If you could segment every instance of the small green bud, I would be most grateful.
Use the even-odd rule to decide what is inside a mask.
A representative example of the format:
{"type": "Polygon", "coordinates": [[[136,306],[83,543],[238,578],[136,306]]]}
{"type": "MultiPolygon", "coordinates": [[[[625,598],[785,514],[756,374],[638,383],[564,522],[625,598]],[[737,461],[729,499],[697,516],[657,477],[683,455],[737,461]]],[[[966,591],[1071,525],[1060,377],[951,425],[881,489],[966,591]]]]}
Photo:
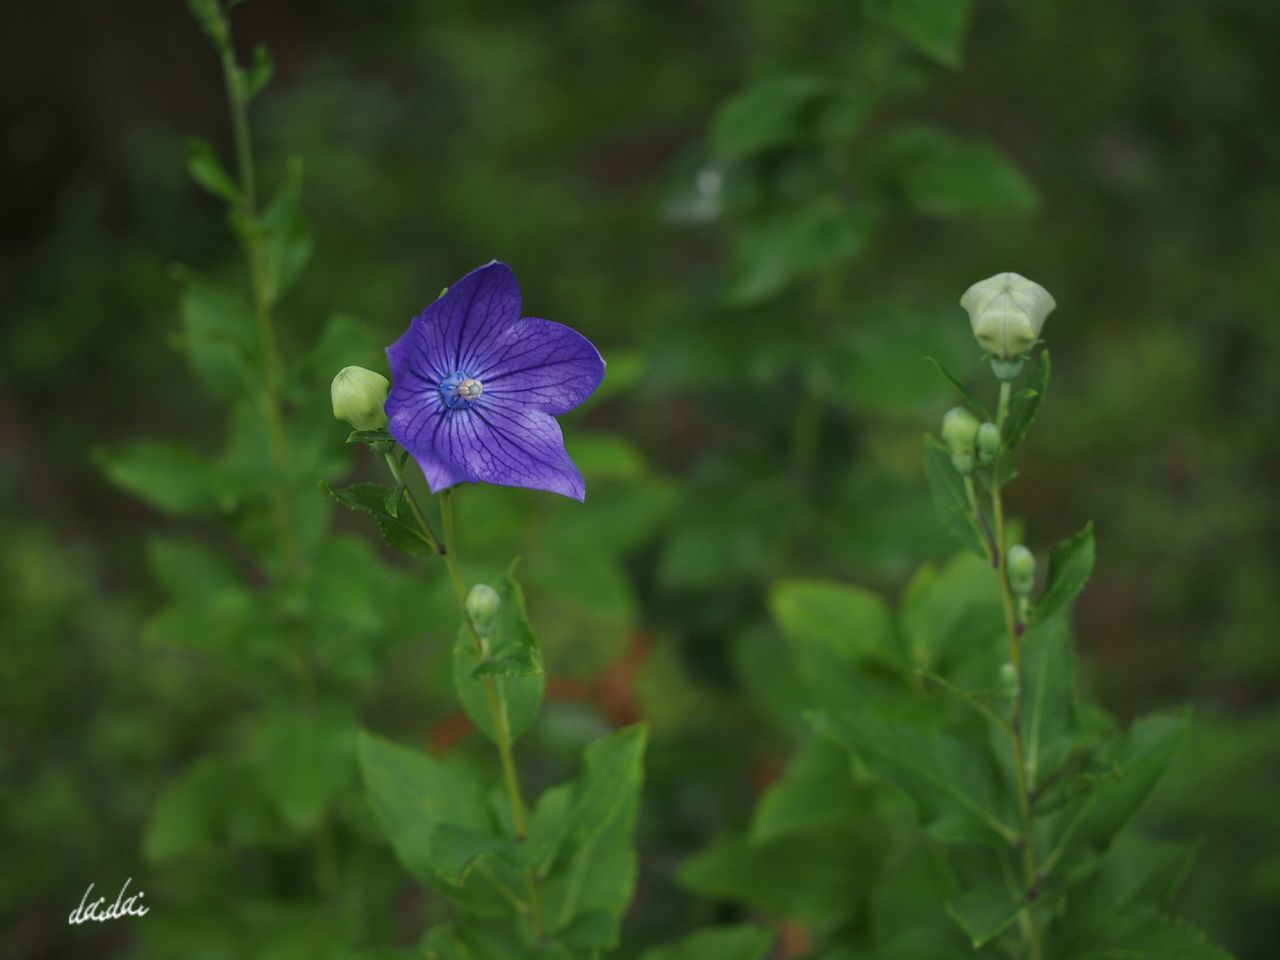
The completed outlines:
{"type": "Polygon", "coordinates": [[[1000,453],[1002,445],[1000,430],[993,422],[988,421],[981,424],[977,433],[977,445],[979,460],[984,465],[990,465],[1000,453]]]}
{"type": "Polygon", "coordinates": [[[1031,551],[1019,543],[1009,548],[1006,564],[1010,586],[1014,594],[1020,597],[1028,597],[1034,588],[1036,576],[1036,560],[1031,551]]]}
{"type": "MultiPolygon", "coordinates": [[[[1005,272],[976,283],[961,297],[960,304],[969,314],[973,333],[984,351],[1001,361],[1013,361],[1027,353],[1036,342],[1047,316],[1056,306],[1054,299],[1044,287],[1015,273],[1005,272]]],[[[1001,377],[1001,370],[997,367],[996,375],[1001,377]]]]}
{"type": "Polygon", "coordinates": [[[954,407],[944,416],[941,430],[943,441],[951,455],[952,462],[958,472],[967,476],[972,473],[975,465],[976,438],[979,428],[979,420],[965,407],[954,407]]]}
{"type": "Polygon", "coordinates": [[[373,430],[386,426],[388,419],[384,409],[390,385],[386,377],[367,369],[357,366],[349,366],[342,369],[332,381],[331,394],[333,413],[338,420],[347,422],[357,430],[373,430]]]}
{"type": "Polygon", "coordinates": [[[501,604],[501,599],[496,590],[487,584],[479,583],[471,587],[465,600],[465,609],[474,624],[479,630],[491,624],[495,619],[501,604]]]}
{"type": "Polygon", "coordinates": [[[1001,665],[999,672],[999,684],[1001,689],[1007,696],[1011,697],[1016,696],[1019,688],[1019,679],[1018,672],[1012,663],[1007,662],[1001,665]]]}

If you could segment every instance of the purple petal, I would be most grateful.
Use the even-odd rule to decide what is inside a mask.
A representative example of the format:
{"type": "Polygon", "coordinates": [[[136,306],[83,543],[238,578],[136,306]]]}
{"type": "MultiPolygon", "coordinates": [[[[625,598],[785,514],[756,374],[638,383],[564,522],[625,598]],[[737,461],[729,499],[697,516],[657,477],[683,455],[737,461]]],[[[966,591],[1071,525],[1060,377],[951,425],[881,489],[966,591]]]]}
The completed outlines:
{"type": "Polygon", "coordinates": [[[440,402],[415,416],[405,410],[399,423],[393,418],[391,432],[415,456],[433,493],[460,482],[480,482],[545,490],[583,501],[586,489],[581,474],[568,456],[558,422],[546,412],[485,399],[466,409],[450,410],[440,402]]]}
{"type": "Polygon", "coordinates": [[[467,273],[410,323],[409,330],[387,350],[395,385],[421,389],[428,383],[437,385],[452,373],[475,366],[479,355],[487,354],[495,338],[519,320],[521,305],[520,290],[514,274],[506,264],[495,261],[467,273]]]}
{"type": "Polygon", "coordinates": [[[485,394],[508,405],[526,405],[554,415],[564,414],[578,406],[598,387],[604,376],[605,364],[599,352],[589,340],[568,326],[542,319],[525,317],[495,338],[489,353],[481,356],[475,374],[482,381],[485,394]]]}

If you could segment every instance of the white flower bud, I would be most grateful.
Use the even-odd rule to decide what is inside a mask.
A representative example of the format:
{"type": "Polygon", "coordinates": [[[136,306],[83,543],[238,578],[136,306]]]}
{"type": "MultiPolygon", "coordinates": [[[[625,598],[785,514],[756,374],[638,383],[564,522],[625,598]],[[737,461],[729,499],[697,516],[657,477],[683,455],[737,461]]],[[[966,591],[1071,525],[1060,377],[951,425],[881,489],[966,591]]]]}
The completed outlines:
{"type": "Polygon", "coordinates": [[[496,590],[487,584],[479,583],[471,587],[465,600],[466,610],[472,621],[478,629],[483,629],[491,624],[495,618],[501,605],[501,599],[496,590]]]}
{"type": "Polygon", "coordinates": [[[984,350],[998,360],[1010,361],[1023,355],[1036,343],[1046,318],[1056,307],[1055,301],[1045,288],[1015,273],[1005,272],[976,283],[961,297],[960,304],[969,314],[973,333],[984,350]]]}
{"type": "Polygon", "coordinates": [[[981,424],[977,433],[977,445],[979,460],[984,466],[993,463],[1001,451],[1002,443],[1000,429],[993,423],[988,421],[981,424]]]}
{"type": "Polygon", "coordinates": [[[1029,596],[1034,588],[1037,568],[1036,559],[1030,550],[1020,543],[1009,548],[1006,560],[1006,566],[1011,590],[1016,596],[1023,597],[1029,596]]]}
{"type": "Polygon", "coordinates": [[[978,420],[966,407],[956,407],[947,412],[943,419],[941,431],[943,441],[951,455],[952,462],[957,471],[966,476],[972,473],[975,465],[975,447],[979,426],[978,420]]]}
{"type": "Polygon", "coordinates": [[[357,366],[348,366],[338,372],[331,384],[331,397],[334,416],[341,421],[345,421],[358,430],[373,430],[386,426],[388,421],[384,408],[390,385],[387,378],[373,371],[357,366]]]}

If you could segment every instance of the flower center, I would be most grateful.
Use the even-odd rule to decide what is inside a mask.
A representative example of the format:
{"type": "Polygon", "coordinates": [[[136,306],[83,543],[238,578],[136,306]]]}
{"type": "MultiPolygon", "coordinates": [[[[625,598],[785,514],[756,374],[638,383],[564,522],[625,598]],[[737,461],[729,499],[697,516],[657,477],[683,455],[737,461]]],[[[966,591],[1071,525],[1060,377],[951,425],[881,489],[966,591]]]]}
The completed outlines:
{"type": "Polygon", "coordinates": [[[440,386],[441,394],[446,406],[450,409],[459,409],[467,406],[479,398],[483,392],[483,386],[482,382],[461,371],[457,371],[446,378],[440,386]]]}

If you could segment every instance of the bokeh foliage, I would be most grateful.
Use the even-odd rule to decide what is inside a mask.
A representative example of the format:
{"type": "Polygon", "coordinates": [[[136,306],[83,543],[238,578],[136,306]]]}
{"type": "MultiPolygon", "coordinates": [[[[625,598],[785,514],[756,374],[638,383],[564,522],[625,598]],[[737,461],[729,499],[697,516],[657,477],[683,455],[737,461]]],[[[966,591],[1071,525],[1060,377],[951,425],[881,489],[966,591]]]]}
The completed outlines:
{"type": "MultiPolygon", "coordinates": [[[[323,389],[342,364],[379,365],[379,350],[447,281],[495,255],[518,266],[528,304],[591,335],[611,361],[605,391],[568,431],[591,492],[585,507],[502,490],[460,502],[472,573],[495,578],[517,552],[553,683],[524,760],[538,788],[575,776],[582,746],[611,727],[644,716],[652,727],[639,832],[645,859],[627,930],[632,950],[723,919],[779,921],[786,950],[835,908],[789,880],[789,870],[826,871],[832,889],[859,889],[858,860],[825,844],[772,860],[773,892],[743,908],[740,896],[694,897],[700,853],[743,833],[777,844],[795,824],[773,781],[800,735],[785,640],[769,615],[779,578],[827,577],[898,591],[925,556],[948,578],[966,575],[928,503],[917,440],[949,392],[924,355],[971,379],[979,367],[954,299],[973,279],[1010,267],[1046,282],[1063,306],[1051,320],[1056,394],[1022,453],[1012,509],[1055,540],[1096,519],[1099,563],[1076,617],[1085,686],[1122,719],[1189,700],[1197,707],[1187,750],[1143,817],[1158,837],[1204,837],[1179,905],[1243,957],[1275,947],[1280,851],[1274,839],[1280,558],[1276,548],[1277,275],[1266,247],[1280,204],[1280,136],[1269,95],[1280,14],[1264,3],[972,4],[972,17],[915,19],[916,3],[283,4],[257,0],[236,11],[239,34],[274,50],[277,74],[253,106],[265,184],[280,184],[299,155],[314,254],[278,315],[303,478],[374,474],[335,439],[323,389]]],[[[145,508],[105,484],[101,463],[142,437],[182,439],[210,458],[231,438],[214,397],[236,391],[236,371],[214,355],[193,372],[183,357],[201,327],[207,284],[245,289],[220,206],[184,178],[188,136],[230,147],[216,62],[178,3],[140,12],[83,3],[4,10],[5,240],[3,547],[4,851],[9,862],[0,910],[20,955],[231,954],[244,936],[262,956],[310,955],[332,924],[365,945],[407,944],[442,908],[416,894],[372,829],[362,831],[352,740],[324,738],[334,763],[278,763],[310,757],[287,708],[299,692],[274,634],[257,635],[253,563],[223,528],[171,512],[226,510],[227,487],[212,473],[145,508]],[[132,874],[157,907],[145,923],[67,929],[62,919],[90,880],[106,888],[132,874]],[[336,842],[343,906],[316,920],[327,855],[305,840],[326,817],[317,795],[351,816],[336,842]],[[237,761],[212,772],[204,759],[222,751],[237,761]]],[[[300,489],[316,560],[307,582],[272,617],[311,616],[338,732],[362,723],[434,745],[462,765],[488,762],[472,737],[458,741],[447,659],[454,628],[442,577],[379,555],[364,528],[300,489]]],[[[859,799],[802,813],[840,833],[859,799]]],[[[833,759],[807,747],[786,769],[821,778],[833,759]]],[[[133,464],[172,468],[172,448],[154,447],[133,464]]]]}

